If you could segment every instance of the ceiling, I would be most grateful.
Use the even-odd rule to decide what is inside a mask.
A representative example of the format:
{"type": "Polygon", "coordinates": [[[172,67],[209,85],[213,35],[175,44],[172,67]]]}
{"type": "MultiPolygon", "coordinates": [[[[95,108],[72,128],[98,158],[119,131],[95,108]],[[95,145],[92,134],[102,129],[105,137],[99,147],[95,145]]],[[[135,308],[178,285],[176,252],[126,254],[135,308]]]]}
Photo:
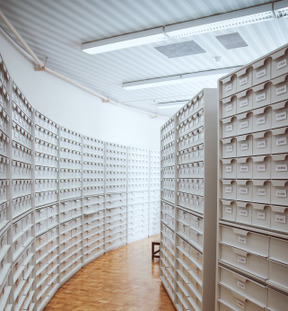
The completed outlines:
{"type": "MultiPolygon", "coordinates": [[[[244,65],[288,42],[288,18],[283,18],[222,30],[196,35],[189,38],[171,39],[161,42],[123,49],[95,55],[86,54],[81,49],[81,43],[182,22],[272,2],[263,0],[101,0],[0,0],[0,9],[37,56],[44,63],[47,57],[47,67],[56,71],[108,98],[112,101],[157,115],[170,116],[180,108],[158,109],[157,102],[185,101],[190,99],[205,87],[216,87],[218,78],[224,74],[206,76],[171,85],[131,90],[123,89],[122,84],[128,82],[235,66],[244,65]],[[239,33],[245,44],[240,47],[232,49],[226,49],[217,37],[223,34],[239,33]],[[190,48],[198,54],[191,55],[184,49],[190,48]],[[183,43],[178,46],[171,46],[177,43],[183,43]]],[[[5,23],[1,19],[0,23],[1,29],[13,37],[5,23]]],[[[235,38],[230,42],[237,42],[235,38]]]]}

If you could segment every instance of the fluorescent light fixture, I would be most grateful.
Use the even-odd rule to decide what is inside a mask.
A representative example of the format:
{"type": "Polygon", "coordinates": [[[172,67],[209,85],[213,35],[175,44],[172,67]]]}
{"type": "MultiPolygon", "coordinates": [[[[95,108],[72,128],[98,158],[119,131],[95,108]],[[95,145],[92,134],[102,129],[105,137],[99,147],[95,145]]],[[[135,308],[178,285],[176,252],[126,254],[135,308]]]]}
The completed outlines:
{"type": "Polygon", "coordinates": [[[280,1],[275,3],[274,6],[274,11],[277,18],[286,17],[287,19],[288,15],[288,0],[283,0],[285,1],[280,1]]]}
{"type": "Polygon", "coordinates": [[[273,11],[272,4],[267,4],[258,6],[222,14],[215,15],[186,22],[176,24],[168,26],[165,26],[165,31],[168,36],[172,38],[179,38],[188,37],[205,33],[217,31],[256,23],[273,19],[274,15],[273,11]]]}
{"type": "Polygon", "coordinates": [[[156,42],[160,42],[168,39],[164,32],[164,27],[160,27],[152,29],[131,33],[109,38],[87,42],[82,44],[82,50],[89,54],[96,54],[103,53],[116,50],[128,48],[142,45],[149,44],[156,42]]]}
{"type": "Polygon", "coordinates": [[[171,109],[181,107],[188,103],[189,101],[189,99],[185,99],[186,100],[165,101],[167,102],[158,102],[156,107],[159,109],[171,109]]]}
{"type": "Polygon", "coordinates": [[[195,79],[195,78],[208,76],[215,75],[227,74],[230,72],[241,68],[241,66],[236,66],[234,67],[230,67],[215,69],[196,72],[191,73],[187,73],[169,76],[153,78],[144,80],[133,81],[129,82],[124,82],[122,85],[123,88],[127,90],[134,90],[147,88],[152,87],[166,86],[168,85],[181,83],[186,82],[190,79],[195,79]]]}

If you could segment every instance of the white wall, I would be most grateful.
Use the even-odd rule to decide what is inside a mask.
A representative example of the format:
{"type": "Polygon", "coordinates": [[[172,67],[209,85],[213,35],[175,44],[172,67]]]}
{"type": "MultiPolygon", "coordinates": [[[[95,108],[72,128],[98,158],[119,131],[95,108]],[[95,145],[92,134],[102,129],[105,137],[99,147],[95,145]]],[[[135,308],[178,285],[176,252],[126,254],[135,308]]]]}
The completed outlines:
{"type": "Polygon", "coordinates": [[[117,143],[130,146],[159,150],[160,146],[160,127],[164,121],[160,119],[151,119],[149,116],[107,103],[103,103],[100,99],[44,71],[35,71],[31,62],[19,52],[11,42],[0,33],[0,53],[12,78],[20,89],[26,98],[34,108],[45,115],[50,118],[58,124],[84,135],[94,137],[104,141],[117,143]]]}

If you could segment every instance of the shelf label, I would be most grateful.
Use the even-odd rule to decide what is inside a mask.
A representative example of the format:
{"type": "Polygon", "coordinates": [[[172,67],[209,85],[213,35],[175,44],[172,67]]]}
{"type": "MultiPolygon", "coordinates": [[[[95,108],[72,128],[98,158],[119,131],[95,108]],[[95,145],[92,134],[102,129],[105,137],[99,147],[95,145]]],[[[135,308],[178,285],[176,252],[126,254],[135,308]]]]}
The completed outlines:
{"type": "Polygon", "coordinates": [[[266,164],[258,164],[256,168],[257,172],[265,172],[266,170],[266,164]]]}
{"type": "Polygon", "coordinates": [[[258,102],[262,101],[266,99],[266,93],[262,93],[256,96],[256,102],[258,102]]]}
{"type": "Polygon", "coordinates": [[[225,207],[225,212],[228,214],[232,214],[232,207],[228,206],[225,207]]]}
{"type": "Polygon", "coordinates": [[[247,165],[240,165],[240,172],[248,172],[249,170],[249,166],[247,165]]]}
{"type": "Polygon", "coordinates": [[[259,117],[256,119],[256,123],[257,125],[261,125],[266,123],[266,116],[262,116],[264,117],[259,117]]]}
{"type": "Polygon", "coordinates": [[[246,187],[240,187],[239,192],[241,194],[248,194],[248,188],[246,187]]]}
{"type": "Polygon", "coordinates": [[[277,61],[276,67],[278,71],[280,69],[287,66],[287,62],[286,59],[284,59],[282,60],[278,62],[277,61]]]}
{"type": "Polygon", "coordinates": [[[233,107],[233,105],[231,104],[227,104],[225,107],[225,112],[229,112],[232,111],[233,107]]]}
{"type": "Polygon", "coordinates": [[[239,82],[240,86],[242,86],[248,83],[248,77],[246,76],[242,78],[242,80],[241,78],[239,82]]]}
{"type": "Polygon", "coordinates": [[[286,111],[281,112],[277,113],[276,114],[276,121],[280,121],[285,120],[287,119],[287,115],[286,111]]]}
{"type": "Polygon", "coordinates": [[[288,86],[284,85],[283,86],[276,88],[276,94],[277,96],[283,94],[287,92],[287,87],[288,86]]]}
{"type": "Polygon", "coordinates": [[[260,149],[266,148],[266,140],[258,140],[257,143],[257,148],[260,149]]]}
{"type": "Polygon", "coordinates": [[[243,151],[248,150],[249,146],[249,144],[247,143],[241,143],[240,146],[240,150],[243,151]]]}
{"type": "Polygon", "coordinates": [[[279,223],[286,224],[286,216],[281,214],[280,216],[280,214],[276,214],[275,217],[275,222],[279,223]]]}
{"type": "Polygon", "coordinates": [[[232,187],[228,186],[226,187],[225,188],[225,193],[232,193],[232,187]]]}
{"type": "Polygon", "coordinates": [[[247,241],[246,237],[240,236],[239,235],[237,239],[238,243],[242,244],[246,244],[247,242],[247,241]]]}
{"type": "Polygon", "coordinates": [[[264,212],[257,212],[256,217],[257,219],[261,220],[265,220],[266,218],[266,213],[264,212]]]}
{"type": "Polygon", "coordinates": [[[245,283],[238,280],[237,280],[236,284],[238,285],[236,286],[244,290],[246,289],[246,284],[245,283]]]}
{"type": "Polygon", "coordinates": [[[232,83],[228,84],[225,86],[225,91],[227,92],[231,91],[233,87],[232,83]]]}
{"type": "Polygon", "coordinates": [[[283,164],[285,163],[281,164],[277,164],[276,167],[276,172],[287,172],[287,164],[283,164]]]}
{"type": "Polygon", "coordinates": [[[229,132],[233,130],[233,125],[231,124],[227,125],[226,124],[225,131],[228,132],[229,132]]]}
{"type": "Polygon", "coordinates": [[[262,69],[258,71],[257,70],[256,77],[258,79],[266,75],[266,68],[264,68],[262,69]]]}
{"type": "Polygon", "coordinates": [[[239,104],[240,108],[242,108],[248,105],[248,99],[243,99],[245,100],[241,100],[239,104]]]}
{"type": "Polygon", "coordinates": [[[257,191],[257,195],[260,196],[266,196],[266,189],[264,188],[258,188],[257,191]]]}
{"type": "Polygon", "coordinates": [[[285,137],[280,137],[282,138],[278,138],[276,141],[276,145],[278,146],[282,146],[287,144],[287,138],[285,137]]]}
{"type": "Polygon", "coordinates": [[[246,265],[247,261],[246,257],[240,256],[239,255],[237,259],[238,263],[246,265]]]}
{"type": "Polygon", "coordinates": [[[225,147],[225,151],[228,153],[233,152],[233,146],[232,145],[228,145],[225,147]]]}
{"type": "Polygon", "coordinates": [[[248,127],[249,125],[249,121],[247,120],[245,121],[240,122],[240,129],[243,129],[248,127]]]}
{"type": "Polygon", "coordinates": [[[276,197],[279,198],[286,198],[287,197],[287,193],[286,189],[277,189],[276,192],[276,197]]]}
{"type": "Polygon", "coordinates": [[[239,216],[243,217],[247,217],[248,215],[248,211],[243,209],[240,209],[238,213],[239,216]]]}

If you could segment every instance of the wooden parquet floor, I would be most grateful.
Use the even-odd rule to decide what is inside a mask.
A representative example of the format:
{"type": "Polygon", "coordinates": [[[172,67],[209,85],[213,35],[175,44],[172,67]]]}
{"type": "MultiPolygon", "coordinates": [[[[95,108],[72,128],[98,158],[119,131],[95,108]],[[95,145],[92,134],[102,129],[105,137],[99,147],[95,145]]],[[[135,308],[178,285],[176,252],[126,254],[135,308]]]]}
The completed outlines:
{"type": "Polygon", "coordinates": [[[102,256],[82,269],[62,286],[48,304],[44,310],[49,311],[59,310],[64,311],[168,311],[173,311],[175,310],[159,278],[160,272],[159,259],[151,260],[151,242],[159,239],[158,235],[129,244],[102,256]]]}

